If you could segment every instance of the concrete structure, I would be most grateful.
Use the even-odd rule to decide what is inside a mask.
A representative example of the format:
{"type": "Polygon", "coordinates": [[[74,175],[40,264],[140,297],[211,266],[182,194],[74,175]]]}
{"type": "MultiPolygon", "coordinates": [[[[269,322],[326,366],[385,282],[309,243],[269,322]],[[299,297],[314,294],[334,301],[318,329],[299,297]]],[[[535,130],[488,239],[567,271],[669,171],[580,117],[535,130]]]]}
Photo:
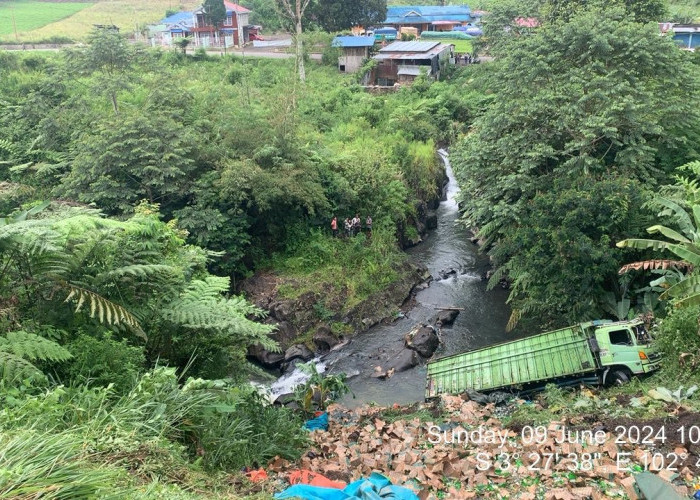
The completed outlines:
{"type": "Polygon", "coordinates": [[[454,64],[453,51],[453,46],[435,41],[424,42],[395,42],[380,50],[373,58],[379,62],[370,75],[370,82],[375,85],[384,86],[392,86],[397,83],[410,83],[424,71],[430,78],[439,78],[441,72],[447,64],[454,64]]]}
{"type": "Polygon", "coordinates": [[[403,27],[412,27],[416,28],[419,34],[423,31],[450,31],[456,26],[465,25],[473,21],[470,8],[466,5],[453,5],[451,6],[388,6],[387,11],[387,18],[382,24],[385,26],[393,27],[398,30],[403,27]]]}
{"type": "Polygon", "coordinates": [[[374,45],[375,41],[374,37],[362,36],[338,36],[332,41],[332,46],[341,48],[342,52],[338,60],[338,67],[340,71],[349,73],[358,71],[362,66],[365,60],[369,58],[369,50],[374,45]]]}

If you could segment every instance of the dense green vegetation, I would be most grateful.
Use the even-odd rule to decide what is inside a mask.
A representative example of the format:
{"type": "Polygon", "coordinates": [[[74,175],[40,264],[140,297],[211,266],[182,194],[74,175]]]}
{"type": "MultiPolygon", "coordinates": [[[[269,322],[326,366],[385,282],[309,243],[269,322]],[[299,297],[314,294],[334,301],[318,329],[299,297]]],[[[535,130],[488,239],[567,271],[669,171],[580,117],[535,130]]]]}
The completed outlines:
{"type": "Polygon", "coordinates": [[[394,281],[403,260],[398,240],[416,225],[418,201],[434,198],[441,173],[434,148],[465,132],[477,94],[453,95],[450,83],[418,84],[388,97],[366,94],[352,77],[339,77],[334,67],[311,67],[306,85],[299,84],[291,62],[181,55],[177,52],[150,52],[131,45],[112,31],[97,31],[84,49],[49,55],[0,53],[0,212],[6,216],[0,220],[0,439],[13,453],[4,455],[3,469],[29,471],[0,486],[8,497],[46,477],[79,496],[116,491],[115,496],[187,497],[186,489],[202,487],[225,494],[231,488],[225,474],[279,457],[296,458],[305,443],[299,416],[266,405],[244,382],[254,368],[245,361],[250,345],[277,349],[268,336],[273,327],[256,321],[264,313],[233,294],[233,282],[259,269],[271,268],[296,280],[298,290],[313,290],[340,297],[345,305],[355,304],[394,281]],[[332,239],[329,224],[334,213],[341,219],[357,213],[374,217],[373,238],[332,239]],[[43,451],[30,463],[15,436],[31,436],[43,451]],[[44,465],[55,459],[62,463],[60,476],[51,476],[44,465]],[[125,470],[134,455],[141,465],[125,470]],[[178,477],[154,483],[152,477],[178,477]]]}
{"type": "MultiPolygon", "coordinates": [[[[395,281],[404,258],[398,242],[415,231],[421,201],[433,199],[441,173],[434,149],[453,144],[453,163],[463,189],[464,222],[475,228],[497,267],[490,284],[506,279],[511,285],[512,323],[529,320],[537,329],[589,319],[653,312],[660,319],[659,342],[668,355],[662,379],[696,379],[700,347],[698,331],[699,117],[700,71],[697,57],[681,51],[646,22],[663,13],[663,3],[618,1],[611,6],[596,2],[494,2],[482,45],[496,62],[456,70],[448,81],[431,83],[420,76],[412,86],[384,96],[366,93],[354,76],[338,75],[331,57],[328,66],[310,65],[305,83],[299,82],[293,62],[144,50],[109,31],[94,32],[85,48],[49,55],[0,53],[0,345],[0,469],[0,498],[28,495],[58,484],[45,498],[101,496],[163,498],[233,495],[231,472],[265,463],[273,457],[298,458],[305,442],[299,415],[269,406],[244,382],[254,368],[245,361],[249,346],[260,344],[274,351],[263,312],[235,295],[235,282],[261,269],[289,278],[283,297],[312,291],[325,299],[317,304],[318,316],[327,316],[329,304],[355,305],[395,281]],[[373,238],[333,239],[328,222],[357,214],[374,217],[373,238]],[[539,29],[511,30],[515,16],[540,16],[539,29]],[[643,241],[648,227],[655,240],[643,241]]],[[[318,375],[298,394],[305,400],[345,390],[341,379],[324,382],[318,375]]]]}
{"type": "Polygon", "coordinates": [[[465,220],[477,228],[497,266],[492,285],[505,276],[512,282],[510,300],[514,308],[514,323],[519,316],[534,317],[559,325],[618,312],[617,302],[631,301],[632,310],[645,311],[651,306],[643,277],[632,282],[629,275],[618,279],[617,270],[633,256],[614,249],[616,241],[642,234],[654,213],[645,206],[659,186],[670,182],[676,167],[698,157],[697,140],[700,124],[695,103],[698,98],[698,68],[691,54],[679,51],[670,40],[656,35],[654,26],[636,22],[647,15],[640,3],[636,14],[620,7],[576,8],[570,3],[558,10],[545,2],[540,17],[552,19],[530,34],[504,36],[503,23],[514,17],[515,3],[495,10],[485,33],[497,61],[479,79],[479,83],[494,100],[455,150],[455,163],[463,184],[465,220]]]}

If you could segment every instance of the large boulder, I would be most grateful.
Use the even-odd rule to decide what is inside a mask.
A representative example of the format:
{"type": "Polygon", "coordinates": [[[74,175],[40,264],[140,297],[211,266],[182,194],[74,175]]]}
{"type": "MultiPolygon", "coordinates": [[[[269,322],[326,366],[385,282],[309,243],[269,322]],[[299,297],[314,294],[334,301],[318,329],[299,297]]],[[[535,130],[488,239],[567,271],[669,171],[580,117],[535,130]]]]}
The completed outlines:
{"type": "Polygon", "coordinates": [[[396,373],[408,370],[418,365],[420,360],[416,352],[410,349],[405,348],[394,357],[387,362],[387,372],[392,372],[396,373]]]}
{"type": "Polygon", "coordinates": [[[276,331],[272,334],[272,338],[278,342],[283,345],[289,345],[297,336],[296,331],[292,324],[287,321],[280,321],[276,326],[276,331]]]}
{"type": "Polygon", "coordinates": [[[277,368],[285,359],[284,353],[275,353],[267,350],[258,344],[255,345],[248,348],[248,356],[254,359],[267,368],[277,368]]]}
{"type": "Polygon", "coordinates": [[[320,325],[317,329],[312,338],[314,344],[320,353],[327,353],[344,340],[335,336],[327,325],[320,325]]]}
{"type": "Polygon", "coordinates": [[[281,322],[287,321],[292,319],[294,311],[292,306],[293,305],[286,301],[279,301],[271,304],[269,310],[272,317],[281,322]]]}
{"type": "Polygon", "coordinates": [[[304,361],[308,361],[314,358],[314,353],[303,344],[295,344],[290,347],[285,351],[284,356],[284,361],[288,362],[294,359],[300,359],[304,361]]]}
{"type": "Polygon", "coordinates": [[[435,323],[439,323],[444,326],[453,324],[459,314],[460,311],[456,309],[449,309],[447,310],[443,310],[438,313],[435,317],[435,323]]]}
{"type": "Polygon", "coordinates": [[[429,211],[426,216],[425,223],[427,229],[436,229],[438,226],[438,218],[436,212],[432,211],[429,211]]]}
{"type": "Polygon", "coordinates": [[[431,326],[422,325],[419,327],[414,329],[406,336],[405,341],[406,347],[416,352],[425,358],[430,358],[439,346],[440,340],[436,330],[431,326]]]}

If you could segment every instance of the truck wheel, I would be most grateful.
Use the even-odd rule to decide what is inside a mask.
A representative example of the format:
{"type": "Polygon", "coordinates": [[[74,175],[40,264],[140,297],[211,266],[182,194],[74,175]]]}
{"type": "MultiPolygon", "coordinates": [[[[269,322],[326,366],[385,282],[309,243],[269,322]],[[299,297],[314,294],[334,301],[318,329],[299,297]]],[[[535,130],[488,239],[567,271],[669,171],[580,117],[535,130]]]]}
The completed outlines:
{"type": "Polygon", "coordinates": [[[616,370],[609,374],[608,380],[610,385],[616,386],[620,386],[629,383],[630,379],[626,372],[620,370],[616,370]]]}

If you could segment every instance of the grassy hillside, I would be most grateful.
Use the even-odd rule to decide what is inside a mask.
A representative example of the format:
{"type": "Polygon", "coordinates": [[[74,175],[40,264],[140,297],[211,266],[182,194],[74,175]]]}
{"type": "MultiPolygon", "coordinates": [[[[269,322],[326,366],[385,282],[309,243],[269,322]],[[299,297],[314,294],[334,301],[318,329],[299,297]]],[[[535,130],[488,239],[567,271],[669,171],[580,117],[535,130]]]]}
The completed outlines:
{"type": "Polygon", "coordinates": [[[66,37],[76,40],[83,39],[95,24],[115,24],[124,32],[134,32],[149,23],[153,23],[164,17],[166,10],[191,9],[202,2],[195,0],[99,0],[93,3],[12,0],[8,2],[0,2],[0,39],[7,41],[17,40],[24,42],[47,40],[53,37],[66,37]],[[15,37],[11,14],[14,13],[18,36],[15,37]]]}

